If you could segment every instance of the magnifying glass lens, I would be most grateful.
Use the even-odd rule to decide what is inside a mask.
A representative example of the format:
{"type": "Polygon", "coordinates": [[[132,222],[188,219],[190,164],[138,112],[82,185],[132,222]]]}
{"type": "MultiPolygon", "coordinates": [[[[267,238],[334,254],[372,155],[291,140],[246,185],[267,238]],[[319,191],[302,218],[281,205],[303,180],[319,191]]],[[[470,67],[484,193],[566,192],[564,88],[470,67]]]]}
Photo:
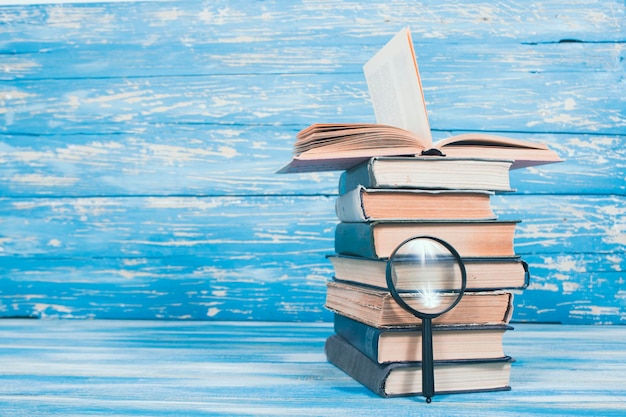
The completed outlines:
{"type": "Polygon", "coordinates": [[[413,310],[424,315],[438,315],[448,310],[458,301],[459,293],[464,286],[462,267],[457,258],[444,243],[434,239],[422,237],[409,240],[398,247],[389,262],[392,285],[400,298],[413,310]]]}

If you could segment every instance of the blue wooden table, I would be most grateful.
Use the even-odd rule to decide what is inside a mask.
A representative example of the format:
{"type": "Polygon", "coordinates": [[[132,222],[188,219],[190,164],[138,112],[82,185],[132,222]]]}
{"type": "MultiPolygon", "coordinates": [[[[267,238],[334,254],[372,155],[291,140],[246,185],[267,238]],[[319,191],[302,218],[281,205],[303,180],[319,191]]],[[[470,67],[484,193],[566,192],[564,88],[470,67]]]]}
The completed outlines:
{"type": "Polygon", "coordinates": [[[333,332],[329,323],[211,322],[77,320],[14,320],[0,320],[0,408],[2,416],[200,416],[213,415],[236,416],[403,416],[414,415],[437,416],[626,416],[626,327],[519,324],[505,336],[505,352],[516,358],[512,372],[511,391],[437,396],[429,406],[420,397],[385,399],[376,396],[326,361],[323,351],[324,339],[333,332]]]}

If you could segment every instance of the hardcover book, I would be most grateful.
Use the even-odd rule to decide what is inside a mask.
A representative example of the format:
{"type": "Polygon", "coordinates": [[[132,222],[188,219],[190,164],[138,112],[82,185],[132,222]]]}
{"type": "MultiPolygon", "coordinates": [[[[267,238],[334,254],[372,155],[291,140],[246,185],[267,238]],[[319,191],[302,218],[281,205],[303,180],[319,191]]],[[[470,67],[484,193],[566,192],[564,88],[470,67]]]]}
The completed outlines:
{"type": "MultiPolygon", "coordinates": [[[[416,326],[389,328],[377,328],[339,314],[334,314],[334,331],[370,359],[378,363],[421,361],[422,357],[421,345],[422,341],[421,327],[416,326]]],[[[506,331],[514,329],[507,325],[442,325],[433,327],[433,360],[460,360],[500,358],[505,356],[503,346],[503,337],[506,331]]]]}
{"type": "Polygon", "coordinates": [[[390,189],[401,188],[405,189],[458,190],[472,191],[483,190],[498,192],[508,192],[515,191],[511,188],[509,168],[512,162],[505,160],[471,159],[449,158],[430,156],[432,157],[378,157],[372,158],[342,173],[339,182],[339,194],[344,194],[360,186],[373,189],[390,189]]]}
{"type": "MultiPolygon", "coordinates": [[[[328,281],[327,286],[325,307],[331,311],[367,324],[374,327],[397,327],[421,325],[421,320],[401,307],[387,290],[339,281],[328,281]]],[[[433,325],[466,325],[509,324],[513,309],[513,294],[509,291],[495,291],[466,292],[456,306],[449,311],[433,319],[433,325]]],[[[448,294],[444,293],[440,296],[457,298],[457,294],[453,293],[448,294]]]]}
{"type": "MultiPolygon", "coordinates": [[[[328,361],[376,394],[385,397],[420,395],[422,389],[421,362],[395,362],[387,364],[380,364],[373,361],[351,345],[339,335],[335,334],[326,339],[325,350],[328,361]]],[[[493,359],[446,361],[434,361],[434,371],[435,393],[442,394],[510,390],[510,375],[512,358],[506,357],[493,359]]]]}
{"type": "MultiPolygon", "coordinates": [[[[466,271],[466,291],[477,291],[505,289],[523,289],[528,286],[530,275],[527,263],[518,256],[512,257],[478,258],[462,258],[466,271]]],[[[335,279],[381,288],[387,288],[386,277],[387,260],[336,254],[326,255],[333,267],[335,279]]],[[[406,274],[411,275],[410,268],[406,274]]]]}
{"type": "Polygon", "coordinates": [[[500,257],[515,256],[514,243],[515,228],[519,221],[455,221],[400,221],[356,223],[341,222],[336,226],[335,235],[335,252],[345,255],[351,255],[369,258],[388,258],[397,246],[405,240],[412,237],[425,235],[432,236],[445,240],[455,248],[462,257],[500,257]]]}
{"type": "Polygon", "coordinates": [[[459,219],[492,220],[497,218],[490,204],[490,198],[493,193],[485,191],[429,190],[381,189],[369,189],[359,185],[351,191],[339,196],[335,203],[336,215],[341,222],[361,222],[385,220],[440,220],[459,219]]]}

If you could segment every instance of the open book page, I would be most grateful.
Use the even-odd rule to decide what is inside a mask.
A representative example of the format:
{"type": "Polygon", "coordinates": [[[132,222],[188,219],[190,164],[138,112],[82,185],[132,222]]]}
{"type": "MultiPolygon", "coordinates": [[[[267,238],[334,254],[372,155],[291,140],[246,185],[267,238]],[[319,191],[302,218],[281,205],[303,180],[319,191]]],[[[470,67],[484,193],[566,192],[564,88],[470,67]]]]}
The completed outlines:
{"type": "Polygon", "coordinates": [[[524,148],[548,150],[549,149],[547,145],[543,143],[533,142],[527,140],[510,138],[502,136],[480,133],[469,133],[452,136],[439,141],[434,144],[436,148],[443,148],[447,146],[496,146],[509,147],[524,148]]]}
{"type": "Polygon", "coordinates": [[[353,124],[318,124],[312,125],[298,133],[296,143],[294,147],[294,155],[301,155],[305,153],[328,153],[340,150],[348,151],[353,150],[357,152],[363,149],[382,149],[406,147],[411,147],[414,153],[418,153],[430,146],[431,142],[418,137],[411,132],[397,127],[377,124],[353,124]]]}
{"type": "Polygon", "coordinates": [[[405,129],[414,133],[418,136],[432,141],[428,117],[413,45],[409,29],[405,27],[397,34],[364,65],[363,69],[376,116],[377,123],[395,126],[405,129]]]}
{"type": "Polygon", "coordinates": [[[446,155],[450,157],[477,158],[509,159],[514,161],[511,170],[533,166],[559,162],[563,161],[556,152],[550,149],[546,144],[519,139],[480,133],[470,133],[453,136],[435,143],[435,147],[439,149],[446,155]]]}

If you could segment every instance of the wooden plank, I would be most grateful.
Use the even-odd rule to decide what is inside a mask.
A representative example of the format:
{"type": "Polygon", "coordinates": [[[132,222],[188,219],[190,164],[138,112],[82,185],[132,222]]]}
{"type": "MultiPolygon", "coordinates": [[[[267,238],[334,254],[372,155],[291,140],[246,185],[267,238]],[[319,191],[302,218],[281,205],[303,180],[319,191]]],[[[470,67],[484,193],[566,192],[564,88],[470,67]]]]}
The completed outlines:
{"type": "MultiPolygon", "coordinates": [[[[123,133],[136,124],[197,124],[307,125],[318,122],[374,122],[372,108],[367,101],[366,86],[362,75],[338,73],[313,77],[308,74],[291,74],[269,75],[261,74],[182,77],[27,80],[8,81],[2,84],[0,110],[4,117],[4,133],[48,135],[61,130],[66,134],[97,133],[123,133]]],[[[618,89],[606,89],[605,85],[620,85],[622,72],[588,74],[584,80],[560,73],[509,73],[497,67],[476,64],[471,74],[464,74],[462,79],[446,72],[444,67],[435,75],[423,74],[431,127],[440,130],[486,130],[491,131],[550,132],[622,134],[626,123],[623,113],[623,99],[618,89]]]]}
{"type": "Polygon", "coordinates": [[[312,250],[311,245],[327,249],[333,246],[333,232],[336,221],[332,210],[333,200],[327,197],[243,197],[183,197],[155,198],[149,197],[65,199],[25,199],[0,201],[4,238],[2,243],[5,255],[32,256],[47,258],[66,257],[113,257],[136,256],[140,257],[183,256],[192,252],[197,256],[266,256],[271,257],[283,250],[293,252],[312,250]]]}
{"type": "Polygon", "coordinates": [[[294,254],[276,258],[270,265],[259,259],[226,260],[215,257],[176,257],[148,259],[127,258],[65,259],[42,260],[38,259],[7,260],[0,269],[3,274],[3,287],[0,293],[0,317],[22,317],[80,319],[129,319],[208,320],[239,320],[328,321],[332,317],[324,308],[325,282],[332,274],[331,267],[322,256],[312,257],[308,264],[294,264],[294,254]]]}
{"type": "MultiPolygon", "coordinates": [[[[324,282],[332,277],[332,269],[324,257],[333,251],[335,217],[332,197],[259,197],[213,197],[41,199],[0,200],[3,235],[0,296],[2,300],[1,316],[32,316],[117,318],[121,317],[267,320],[272,319],[314,321],[330,319],[323,307],[325,293],[324,282]]],[[[494,198],[494,208],[500,217],[522,219],[516,234],[516,251],[531,265],[532,285],[517,298],[515,319],[526,321],[593,323],[624,323],[623,306],[624,283],[622,276],[626,266],[624,254],[624,206],[621,197],[503,195],[494,198]]]]}
{"type": "Polygon", "coordinates": [[[313,175],[275,175],[276,171],[290,160],[297,127],[245,126],[206,126],[200,129],[196,126],[164,126],[137,127],[134,131],[112,134],[87,134],[67,135],[59,132],[49,136],[9,135],[0,138],[0,183],[4,196],[22,197],[41,196],[59,197],[96,196],[152,196],[185,195],[191,196],[232,195],[336,194],[339,173],[321,173],[313,175]]]}
{"type": "Polygon", "coordinates": [[[428,406],[418,397],[381,399],[324,360],[323,343],[332,330],[329,324],[219,322],[2,320],[0,324],[0,353],[3,363],[0,405],[6,415],[85,416],[106,413],[118,416],[285,415],[313,415],[336,416],[372,415],[389,416],[421,414],[427,416],[449,415],[516,416],[521,414],[567,416],[619,416],[624,414],[626,355],[623,346],[626,329],[622,326],[585,326],[519,325],[504,336],[505,352],[516,358],[511,375],[512,391],[436,396],[428,406]]]}
{"type": "MultiPolygon", "coordinates": [[[[51,117],[55,128],[87,130],[119,129],[120,121],[159,122],[190,123],[221,123],[228,114],[231,123],[284,123],[282,116],[290,109],[290,122],[304,124],[335,117],[345,120],[371,118],[360,67],[394,31],[387,23],[376,18],[381,6],[358,7],[358,13],[378,26],[378,31],[361,24],[356,28],[337,27],[340,36],[319,25],[322,14],[298,22],[298,28],[282,24],[291,7],[323,14],[354,8],[354,2],[340,3],[330,10],[313,5],[269,3],[255,14],[254,5],[230,14],[200,3],[185,3],[190,10],[167,3],[32,7],[26,14],[19,8],[4,8],[7,23],[5,51],[13,59],[5,64],[5,76],[12,82],[3,89],[5,119],[11,131],[48,132],[51,117]],[[342,38],[341,46],[333,42],[320,43],[319,36],[342,38]],[[168,37],[153,29],[168,24],[168,37]],[[264,26],[241,25],[237,19],[256,22],[264,26]],[[320,100],[329,111],[310,105],[320,100]],[[312,71],[316,73],[317,85],[310,84],[312,71]],[[313,37],[305,28],[322,32],[313,37]],[[345,95],[349,95],[355,104],[348,106],[345,95]],[[170,68],[168,60],[181,68],[170,68]],[[344,37],[359,43],[343,42],[344,37]],[[255,54],[245,54],[252,47],[255,54]],[[82,44],[77,48],[77,35],[82,44]]],[[[409,15],[415,19],[417,49],[433,126],[438,129],[523,130],[620,133],[624,123],[619,90],[603,88],[608,83],[620,84],[623,71],[623,28],[619,24],[624,7],[600,5],[597,14],[572,9],[552,22],[554,16],[540,14],[556,5],[541,5],[545,10],[501,5],[479,5],[476,14],[451,14],[448,5],[428,5],[431,15],[426,16],[413,6],[409,15]],[[561,22],[568,21],[580,38],[586,28],[604,27],[605,38],[600,43],[558,42],[569,38],[561,22]],[[532,33],[558,29],[565,38],[533,40],[519,37],[524,24],[536,25],[540,23],[553,24],[548,28],[534,26],[532,33]],[[479,39],[489,37],[490,49],[486,51],[479,39]],[[584,74],[584,83],[576,82],[584,74]]],[[[395,12],[407,11],[399,4],[395,12]]]]}
{"type": "Polygon", "coordinates": [[[245,42],[275,44],[286,39],[314,45],[334,43],[339,35],[347,45],[364,43],[363,34],[380,44],[398,30],[396,26],[411,23],[418,38],[451,40],[468,39],[522,39],[528,42],[558,41],[564,39],[577,39],[585,41],[623,41],[623,27],[624,7],[620,1],[572,1],[566,9],[560,1],[549,1],[529,7],[525,1],[488,2],[484,1],[450,1],[445,3],[426,1],[417,5],[403,1],[394,1],[386,4],[364,3],[354,0],[308,2],[304,1],[283,2],[279,1],[249,2],[243,0],[210,2],[129,2],[121,4],[103,2],[95,5],[79,4],[45,5],[26,8],[18,6],[2,7],[2,19],[9,30],[27,33],[21,38],[0,37],[11,46],[23,42],[34,49],[42,46],[63,44],[74,45],[76,38],[95,43],[103,37],[109,37],[115,43],[148,46],[157,43],[176,43],[186,47],[192,44],[204,45],[245,42]],[[154,31],[166,27],[167,31],[154,31]]]}
{"type": "MultiPolygon", "coordinates": [[[[0,317],[15,317],[105,319],[116,319],[227,320],[263,321],[272,320],[305,322],[330,321],[332,317],[325,307],[325,282],[332,277],[332,267],[322,253],[315,252],[298,254],[288,252],[270,257],[252,256],[248,259],[231,259],[218,256],[194,257],[130,258],[69,258],[65,259],[5,258],[0,268],[2,287],[0,291],[0,317]]],[[[530,264],[531,278],[529,288],[515,293],[513,321],[588,324],[626,324],[623,309],[625,286],[622,272],[626,267],[623,254],[565,254],[549,255],[524,255],[523,259],[530,264]]]]}
{"type": "Polygon", "coordinates": [[[538,255],[527,255],[523,257],[529,264],[531,275],[529,287],[522,291],[516,291],[513,322],[531,322],[585,324],[626,324],[626,317],[624,313],[624,296],[626,288],[623,276],[624,266],[624,256],[620,254],[584,254],[538,255]]]}
{"type": "MultiPolygon", "coordinates": [[[[207,126],[200,131],[195,126],[148,126],[135,132],[94,135],[88,134],[66,135],[58,133],[49,136],[9,135],[0,138],[0,186],[5,197],[30,197],[37,196],[60,197],[100,196],[235,195],[336,194],[339,172],[301,175],[275,175],[276,171],[290,160],[297,127],[245,126],[207,126]]],[[[626,158],[626,136],[592,135],[545,135],[511,134],[511,136],[549,143],[567,162],[511,172],[512,185],[520,194],[625,194],[626,188],[623,178],[625,170],[623,162],[626,158]]]]}
{"type": "MultiPolygon", "coordinates": [[[[12,256],[65,257],[185,256],[192,249],[195,256],[209,256],[213,255],[238,256],[243,253],[270,256],[285,250],[292,252],[329,249],[333,246],[335,224],[334,199],[327,197],[244,197],[183,197],[155,198],[151,197],[1,200],[0,207],[4,236],[2,243],[3,254],[12,256]]],[[[604,253],[624,253],[624,206],[622,197],[558,196],[510,196],[501,197],[494,207],[501,219],[523,220],[517,228],[515,245],[519,254],[604,253]]]]}
{"type": "MultiPolygon", "coordinates": [[[[34,80],[49,79],[220,75],[248,75],[251,66],[256,74],[285,74],[312,73],[317,74],[352,73],[358,78],[362,73],[362,66],[393,33],[386,35],[366,30],[359,26],[338,35],[343,42],[315,39],[320,36],[328,36],[321,31],[310,40],[303,33],[284,33],[278,28],[268,29],[262,41],[250,36],[242,36],[232,39],[216,39],[208,35],[199,39],[197,34],[180,34],[178,38],[153,33],[145,34],[150,39],[139,39],[136,33],[142,29],[136,26],[129,28],[135,35],[115,38],[117,32],[124,33],[120,28],[122,18],[109,17],[104,25],[118,26],[115,32],[100,33],[101,39],[77,48],[74,40],[64,34],[55,35],[38,28],[33,31],[46,39],[28,39],[33,33],[31,28],[7,26],[5,32],[1,33],[4,70],[0,75],[0,80],[34,80]],[[186,36],[188,43],[182,42],[186,36]]],[[[426,83],[440,72],[461,78],[466,73],[475,74],[480,66],[494,68],[511,73],[575,72],[587,74],[622,71],[620,58],[624,52],[620,41],[604,39],[600,42],[590,42],[584,38],[579,42],[562,42],[558,39],[545,38],[540,42],[508,37],[490,37],[488,50],[474,38],[460,38],[451,40],[451,34],[436,38],[428,37],[423,31],[442,26],[411,26],[420,70],[426,83]]],[[[619,37],[618,33],[606,32],[605,37],[619,37]]],[[[132,23],[139,26],[142,21],[133,19],[132,23]]],[[[194,17],[188,17],[184,22],[194,22],[194,17]]],[[[381,22],[379,30],[389,25],[381,22]]],[[[239,31],[240,27],[231,27],[231,31],[239,31]]],[[[108,13],[120,13],[116,8],[108,13]]],[[[99,22],[97,17],[89,21],[99,22]]]]}

